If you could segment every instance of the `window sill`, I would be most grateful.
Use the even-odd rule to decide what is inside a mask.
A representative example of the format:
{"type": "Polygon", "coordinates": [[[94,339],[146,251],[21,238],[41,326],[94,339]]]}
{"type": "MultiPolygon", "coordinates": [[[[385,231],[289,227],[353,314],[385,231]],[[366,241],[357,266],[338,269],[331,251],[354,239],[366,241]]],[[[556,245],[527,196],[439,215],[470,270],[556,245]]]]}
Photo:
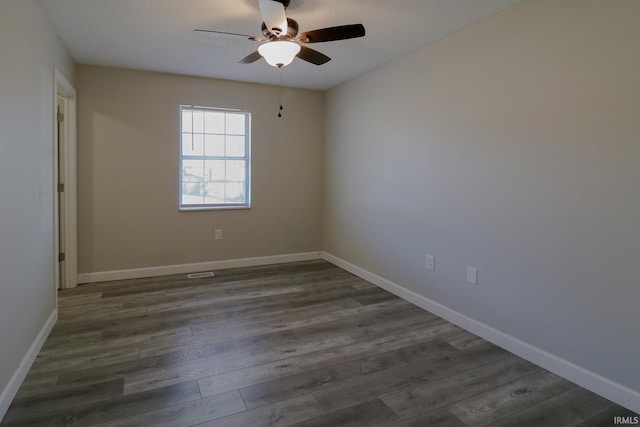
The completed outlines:
{"type": "Polygon", "coordinates": [[[180,206],[179,209],[180,212],[204,211],[228,210],[246,210],[252,207],[249,205],[232,205],[228,206],[192,206],[194,207],[186,206],[180,206]]]}

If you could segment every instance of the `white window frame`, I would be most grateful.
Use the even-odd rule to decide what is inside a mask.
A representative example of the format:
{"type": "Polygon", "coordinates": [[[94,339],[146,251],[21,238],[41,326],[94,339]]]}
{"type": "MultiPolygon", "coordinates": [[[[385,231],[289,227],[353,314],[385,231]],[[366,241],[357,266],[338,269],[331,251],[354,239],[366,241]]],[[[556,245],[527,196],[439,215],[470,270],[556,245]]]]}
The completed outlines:
{"type": "MultiPolygon", "coordinates": [[[[179,112],[180,127],[179,144],[179,188],[178,203],[180,211],[232,209],[249,209],[251,206],[251,113],[245,110],[241,110],[187,105],[181,105],[179,112]],[[183,110],[194,111],[245,114],[245,146],[244,157],[230,156],[205,156],[207,155],[198,156],[184,155],[182,146],[183,142],[183,110]],[[185,159],[210,160],[241,160],[245,162],[245,203],[192,204],[183,204],[183,162],[185,159]]],[[[191,134],[196,134],[193,130],[191,134]]],[[[223,135],[227,136],[226,131],[223,135]]]]}

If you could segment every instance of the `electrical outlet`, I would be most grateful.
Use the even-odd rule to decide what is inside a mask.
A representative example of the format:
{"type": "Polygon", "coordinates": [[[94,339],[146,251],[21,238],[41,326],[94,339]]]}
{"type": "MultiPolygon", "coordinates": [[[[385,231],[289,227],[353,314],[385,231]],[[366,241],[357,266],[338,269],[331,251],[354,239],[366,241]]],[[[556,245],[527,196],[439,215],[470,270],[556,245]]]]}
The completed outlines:
{"type": "Polygon", "coordinates": [[[476,285],[478,284],[478,270],[475,268],[471,267],[467,267],[467,281],[469,284],[476,285]]]}
{"type": "Polygon", "coordinates": [[[222,229],[215,229],[215,240],[222,240],[223,238],[223,234],[222,229]]]}
{"type": "Polygon", "coordinates": [[[433,255],[427,254],[426,255],[426,262],[425,267],[430,270],[435,270],[435,259],[433,255]]]}

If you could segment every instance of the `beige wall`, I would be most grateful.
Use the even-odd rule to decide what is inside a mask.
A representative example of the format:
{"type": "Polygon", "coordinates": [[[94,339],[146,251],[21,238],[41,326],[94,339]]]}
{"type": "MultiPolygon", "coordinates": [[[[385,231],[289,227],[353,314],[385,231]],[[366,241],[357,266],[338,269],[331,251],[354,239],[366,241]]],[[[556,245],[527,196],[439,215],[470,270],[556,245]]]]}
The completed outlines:
{"type": "Polygon", "coordinates": [[[79,273],[86,273],[295,253],[320,250],[321,231],[324,98],[322,92],[288,89],[284,91],[284,117],[277,119],[280,91],[275,87],[173,75],[79,65],[76,71],[78,98],[78,199],[79,273]],[[242,109],[252,112],[252,207],[248,210],[178,212],[179,166],[179,108],[181,104],[242,109]],[[214,241],[214,228],[222,228],[224,237],[222,241],[214,241]]]}
{"type": "Polygon", "coordinates": [[[39,2],[30,0],[1,0],[0,5],[0,196],[2,200],[0,204],[0,396],[31,345],[47,320],[55,309],[54,279],[53,204],[53,66],[57,67],[68,80],[73,82],[74,72],[73,63],[46,20],[46,16],[39,2]]]}
{"type": "Polygon", "coordinates": [[[639,288],[638,261],[640,257],[640,25],[640,2],[636,0],[532,0],[445,38],[334,89],[327,96],[324,241],[325,250],[463,314],[615,382],[640,392],[639,288]],[[479,286],[466,284],[466,266],[479,268],[479,286]],[[436,272],[424,269],[426,252],[436,257],[436,272]]]}

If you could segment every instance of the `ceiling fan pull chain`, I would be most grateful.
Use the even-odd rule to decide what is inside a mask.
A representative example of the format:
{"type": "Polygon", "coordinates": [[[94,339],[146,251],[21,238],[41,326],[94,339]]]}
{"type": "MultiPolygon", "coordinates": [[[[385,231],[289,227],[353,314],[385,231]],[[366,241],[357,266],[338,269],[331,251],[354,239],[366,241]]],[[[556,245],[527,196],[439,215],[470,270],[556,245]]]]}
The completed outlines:
{"type": "Polygon", "coordinates": [[[283,94],[282,81],[283,77],[282,75],[282,71],[281,67],[279,71],[280,73],[279,80],[279,84],[278,86],[280,94],[279,97],[279,109],[277,117],[280,118],[282,117],[283,103],[283,94]]]}

